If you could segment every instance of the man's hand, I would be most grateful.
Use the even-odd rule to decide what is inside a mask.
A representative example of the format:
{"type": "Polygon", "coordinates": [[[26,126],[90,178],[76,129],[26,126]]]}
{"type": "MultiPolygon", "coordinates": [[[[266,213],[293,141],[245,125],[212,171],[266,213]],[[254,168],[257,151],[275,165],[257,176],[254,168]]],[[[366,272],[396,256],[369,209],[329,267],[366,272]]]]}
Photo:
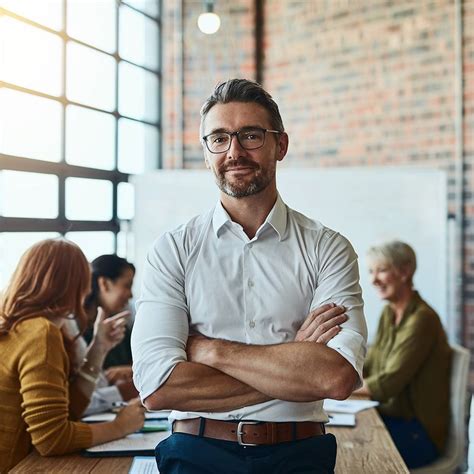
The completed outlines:
{"type": "Polygon", "coordinates": [[[335,336],[338,334],[341,329],[339,325],[345,322],[348,318],[345,312],[346,308],[343,306],[338,306],[333,303],[330,303],[322,306],[311,312],[306,319],[297,333],[295,337],[295,342],[310,341],[325,344],[335,336]]]}

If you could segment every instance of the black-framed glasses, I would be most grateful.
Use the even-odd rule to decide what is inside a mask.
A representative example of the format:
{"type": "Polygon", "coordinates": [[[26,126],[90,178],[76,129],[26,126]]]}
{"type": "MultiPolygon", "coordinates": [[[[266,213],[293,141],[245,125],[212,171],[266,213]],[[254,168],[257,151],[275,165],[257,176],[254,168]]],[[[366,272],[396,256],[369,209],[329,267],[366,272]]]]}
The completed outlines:
{"type": "Polygon", "coordinates": [[[270,133],[281,134],[282,132],[280,131],[255,127],[249,127],[233,132],[215,132],[202,137],[202,139],[206,144],[207,149],[212,153],[217,154],[227,152],[230,148],[233,136],[236,136],[239,143],[245,150],[254,150],[262,147],[265,143],[266,132],[270,133]]]}

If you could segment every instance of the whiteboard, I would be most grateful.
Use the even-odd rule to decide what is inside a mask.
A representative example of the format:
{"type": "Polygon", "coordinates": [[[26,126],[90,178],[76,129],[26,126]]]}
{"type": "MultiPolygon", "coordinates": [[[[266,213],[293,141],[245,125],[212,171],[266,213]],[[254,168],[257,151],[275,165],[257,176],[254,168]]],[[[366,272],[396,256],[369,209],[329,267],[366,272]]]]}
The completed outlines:
{"type": "MultiPolygon", "coordinates": [[[[278,189],[284,201],[291,207],[335,230],[346,236],[351,242],[358,254],[366,316],[369,332],[369,341],[373,340],[381,310],[384,304],[377,296],[369,281],[365,254],[371,245],[391,239],[400,239],[412,245],[417,255],[418,267],[415,277],[415,286],[427,302],[437,311],[446,327],[448,298],[447,279],[447,180],[445,171],[420,168],[381,167],[377,168],[282,168],[277,171],[278,189]]],[[[135,216],[132,226],[135,241],[136,281],[139,286],[141,272],[147,251],[155,238],[165,231],[173,229],[198,214],[205,212],[218,201],[218,189],[209,170],[159,170],[132,178],[135,188],[135,216]]]]}

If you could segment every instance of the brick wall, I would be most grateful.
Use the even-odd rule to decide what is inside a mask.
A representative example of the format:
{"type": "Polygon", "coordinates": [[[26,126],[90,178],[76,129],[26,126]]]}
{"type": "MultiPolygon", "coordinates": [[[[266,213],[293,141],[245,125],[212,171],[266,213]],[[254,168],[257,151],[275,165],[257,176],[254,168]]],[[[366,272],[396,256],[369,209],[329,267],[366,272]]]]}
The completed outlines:
{"type": "MultiPolygon", "coordinates": [[[[455,64],[455,6],[453,0],[264,0],[264,53],[263,83],[279,103],[284,121],[291,138],[289,155],[285,161],[286,166],[360,166],[407,165],[437,167],[449,171],[449,208],[454,213],[455,171],[455,103],[454,92],[455,64]]],[[[254,4],[253,0],[217,1],[215,6],[222,18],[221,32],[213,36],[205,36],[197,30],[196,21],[203,3],[195,0],[164,1],[166,18],[174,17],[181,4],[184,30],[182,45],[182,127],[173,122],[177,111],[169,100],[176,97],[176,83],[172,67],[177,59],[172,50],[176,44],[176,35],[165,30],[165,51],[171,51],[164,68],[164,162],[167,167],[202,167],[202,152],[198,141],[199,107],[214,83],[232,77],[255,78],[254,37],[254,4]],[[183,137],[181,152],[175,148],[176,137],[183,137]]],[[[465,199],[465,271],[463,341],[468,348],[474,347],[474,0],[463,0],[464,107],[465,199]]],[[[474,389],[474,359],[470,386],[474,389]]]]}
{"type": "Polygon", "coordinates": [[[200,107],[214,85],[231,77],[255,78],[254,44],[255,16],[253,0],[218,1],[216,7],[221,19],[221,28],[216,35],[205,35],[197,29],[197,18],[203,10],[203,2],[199,0],[164,0],[164,20],[163,43],[164,47],[163,80],[164,103],[163,118],[164,167],[191,168],[203,166],[203,157],[199,137],[200,107]],[[182,102],[182,111],[176,111],[176,95],[183,91],[182,102]],[[177,30],[181,22],[183,29],[182,38],[177,30]],[[181,115],[181,126],[177,121],[176,115],[181,115]],[[178,138],[182,136],[182,144],[178,138]]]}
{"type": "MultiPolygon", "coordinates": [[[[463,50],[464,68],[463,72],[464,86],[464,148],[466,164],[465,194],[466,202],[465,208],[466,220],[465,245],[465,310],[466,314],[465,327],[465,343],[472,351],[474,347],[474,0],[465,0],[463,4],[464,24],[464,37],[463,50]]],[[[471,387],[474,391],[474,370],[471,370],[471,387]]],[[[473,358],[471,358],[471,367],[473,367],[473,358]]]]}
{"type": "MultiPolygon", "coordinates": [[[[266,0],[265,5],[265,50],[264,85],[277,98],[291,138],[291,149],[285,164],[292,166],[361,166],[406,165],[438,167],[449,172],[448,195],[450,212],[455,212],[455,94],[455,6],[452,0],[348,1],[296,1],[266,0]]],[[[466,167],[464,194],[466,202],[464,311],[466,315],[462,330],[463,343],[470,348],[474,348],[474,106],[474,0],[462,1],[464,40],[464,144],[466,167]]],[[[471,386],[474,390],[474,360],[472,360],[471,386]]]]}

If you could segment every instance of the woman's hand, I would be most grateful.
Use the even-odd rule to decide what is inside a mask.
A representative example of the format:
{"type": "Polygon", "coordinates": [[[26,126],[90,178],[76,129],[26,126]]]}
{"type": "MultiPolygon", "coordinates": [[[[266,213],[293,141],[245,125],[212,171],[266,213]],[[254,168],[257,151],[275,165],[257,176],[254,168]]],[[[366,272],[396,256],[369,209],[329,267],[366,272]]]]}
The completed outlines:
{"type": "Polygon", "coordinates": [[[111,317],[107,318],[103,310],[100,306],[97,312],[97,316],[94,324],[93,337],[92,343],[100,347],[103,351],[108,352],[114,347],[121,342],[125,334],[125,330],[127,318],[131,313],[128,311],[123,311],[111,317]]]}
{"type": "Polygon", "coordinates": [[[141,403],[140,399],[137,398],[130,401],[129,404],[120,411],[113,422],[119,431],[122,437],[134,432],[142,428],[144,424],[145,418],[145,407],[141,403]]]}
{"type": "Polygon", "coordinates": [[[118,366],[114,366],[109,368],[105,371],[105,375],[107,379],[110,384],[115,384],[120,381],[132,381],[132,367],[129,365],[122,365],[118,366]]]}

